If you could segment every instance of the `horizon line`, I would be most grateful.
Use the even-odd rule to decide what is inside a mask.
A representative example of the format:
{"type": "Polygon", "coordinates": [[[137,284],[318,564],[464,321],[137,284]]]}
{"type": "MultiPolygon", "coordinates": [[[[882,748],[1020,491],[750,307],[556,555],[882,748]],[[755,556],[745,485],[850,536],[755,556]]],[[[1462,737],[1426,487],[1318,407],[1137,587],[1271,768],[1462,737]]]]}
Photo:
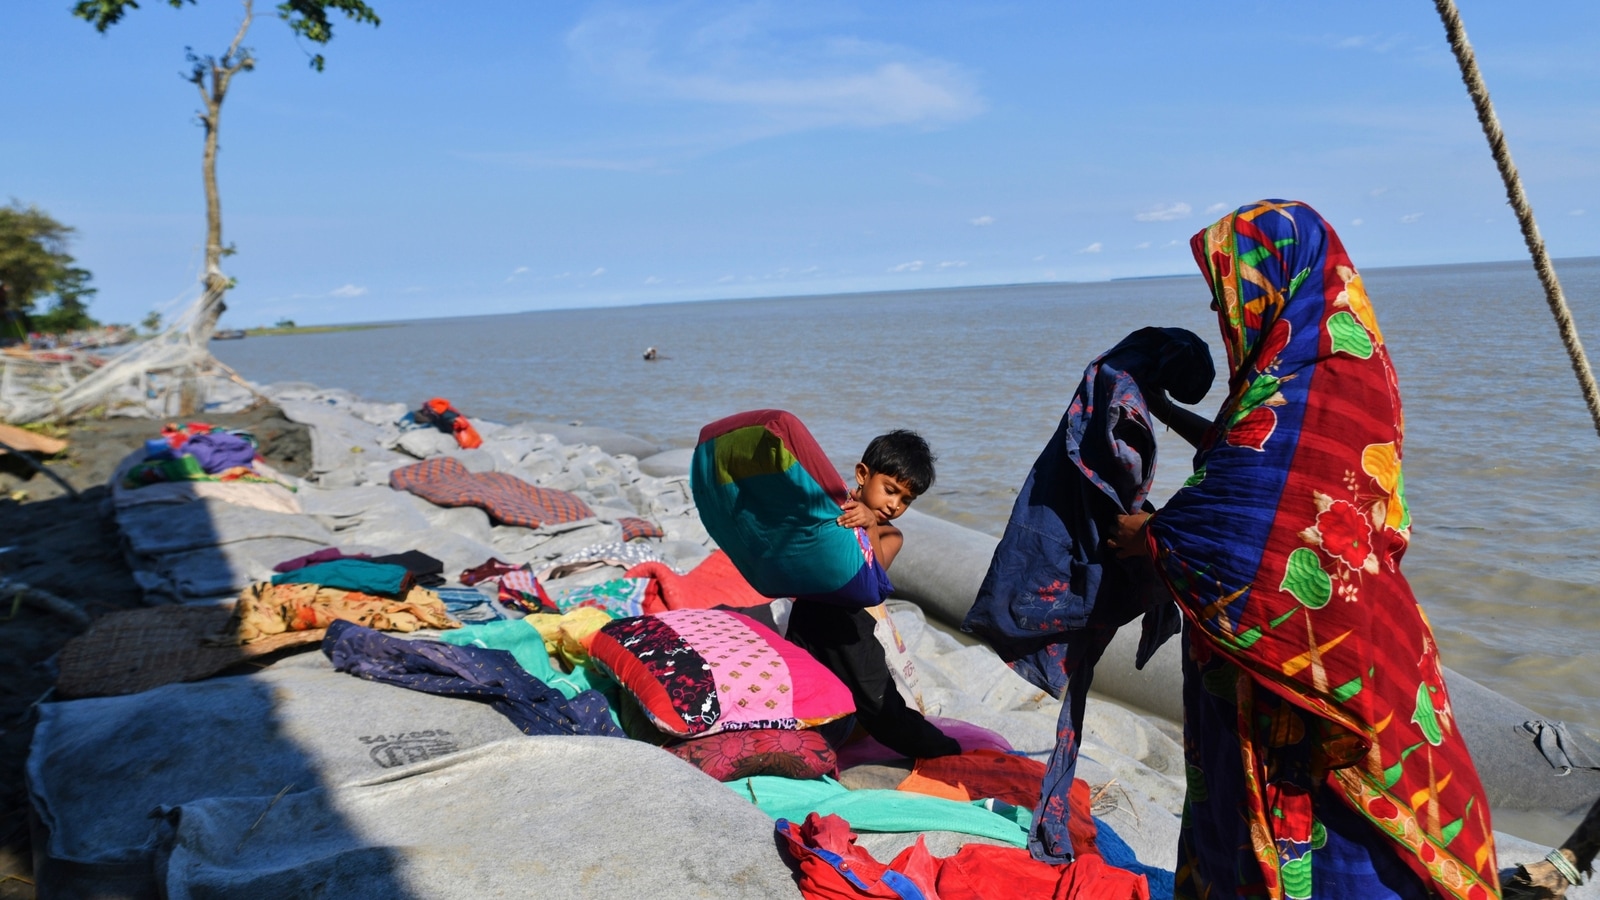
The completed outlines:
{"type": "MultiPolygon", "coordinates": [[[[738,297],[713,297],[635,302],[601,303],[586,305],[541,307],[502,312],[466,313],[398,319],[369,319],[334,322],[296,323],[301,325],[330,326],[367,325],[393,325],[442,320],[524,315],[536,313],[610,309],[620,309],[724,302],[728,303],[788,299],[794,300],[839,297],[891,295],[974,289],[1063,286],[1177,279],[1189,277],[1202,278],[1197,270],[1193,273],[1180,273],[1140,276],[1123,276],[1091,280],[1063,280],[974,284],[954,284],[945,286],[811,293],[779,293],[738,297]]],[[[1532,261],[1525,258],[1464,262],[1407,264],[1373,267],[1362,272],[1375,272],[1405,269],[1500,265],[1525,263],[1532,268],[1532,261]]],[[[1552,258],[1552,262],[1600,260],[1600,254],[1581,256],[1552,258]]],[[[264,326],[237,326],[245,328],[264,326]]]]}

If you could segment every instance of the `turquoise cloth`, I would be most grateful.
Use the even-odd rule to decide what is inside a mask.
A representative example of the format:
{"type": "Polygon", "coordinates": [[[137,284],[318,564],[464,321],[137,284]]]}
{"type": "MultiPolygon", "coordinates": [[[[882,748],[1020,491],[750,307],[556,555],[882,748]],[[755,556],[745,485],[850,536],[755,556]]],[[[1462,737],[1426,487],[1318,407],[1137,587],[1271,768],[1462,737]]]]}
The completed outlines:
{"type": "Polygon", "coordinates": [[[839,815],[857,832],[908,832],[947,831],[991,838],[1018,847],[1025,847],[1032,814],[1029,809],[988,801],[963,802],[897,790],[849,790],[834,779],[797,780],[775,776],[754,776],[727,783],[728,787],[774,818],[800,823],[811,813],[839,815]]]}
{"type": "Polygon", "coordinates": [[[509,651],[522,668],[569,699],[586,690],[595,690],[607,698],[613,720],[617,722],[618,689],[615,681],[586,665],[578,667],[571,673],[563,672],[553,662],[537,629],[522,620],[503,620],[484,624],[470,625],[441,633],[439,640],[456,646],[470,646],[509,651]]]}
{"type": "Polygon", "coordinates": [[[275,575],[271,579],[274,585],[297,584],[309,584],[376,595],[398,596],[406,586],[409,573],[405,567],[399,565],[379,563],[358,559],[341,559],[307,566],[297,570],[275,575]]]}

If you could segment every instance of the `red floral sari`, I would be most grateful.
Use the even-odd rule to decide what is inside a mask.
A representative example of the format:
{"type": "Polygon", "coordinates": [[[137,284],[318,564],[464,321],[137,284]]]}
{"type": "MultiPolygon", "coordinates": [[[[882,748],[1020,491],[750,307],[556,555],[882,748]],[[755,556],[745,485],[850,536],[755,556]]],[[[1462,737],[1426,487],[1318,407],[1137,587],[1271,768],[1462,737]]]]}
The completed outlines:
{"type": "Polygon", "coordinates": [[[1490,816],[1474,766],[1454,720],[1429,625],[1399,568],[1411,526],[1401,471],[1403,420],[1394,369],[1361,281],[1334,231],[1311,208],[1296,202],[1264,201],[1237,210],[1194,237],[1192,247],[1213,293],[1230,364],[1230,394],[1197,456],[1195,475],[1150,522],[1151,553],[1186,617],[1185,703],[1189,785],[1178,874],[1178,895],[1310,898],[1366,878],[1371,892],[1406,895],[1422,888],[1446,897],[1483,899],[1499,893],[1490,816]]]}

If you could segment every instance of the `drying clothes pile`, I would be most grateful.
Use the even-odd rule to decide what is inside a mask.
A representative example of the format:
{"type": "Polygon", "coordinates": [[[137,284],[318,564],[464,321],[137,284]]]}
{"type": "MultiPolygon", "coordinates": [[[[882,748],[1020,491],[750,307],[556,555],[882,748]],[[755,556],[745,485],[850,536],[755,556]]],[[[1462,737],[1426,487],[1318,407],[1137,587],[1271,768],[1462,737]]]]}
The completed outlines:
{"type": "MultiPolygon", "coordinates": [[[[281,562],[273,567],[273,571],[280,574],[298,572],[315,565],[343,560],[356,560],[402,567],[414,580],[415,584],[426,587],[433,587],[444,584],[446,580],[442,577],[443,562],[421,551],[411,550],[393,554],[348,553],[336,547],[330,547],[281,562]]],[[[275,574],[272,580],[276,583],[285,583],[300,579],[281,579],[275,574]]],[[[324,581],[332,586],[345,586],[324,581]]]]}
{"type": "Polygon", "coordinates": [[[433,590],[453,618],[464,623],[480,623],[503,620],[508,617],[501,606],[483,592],[472,588],[463,588],[440,587],[433,590]]]}
{"type": "Polygon", "coordinates": [[[442,432],[453,436],[462,449],[476,449],[482,445],[482,438],[472,423],[444,398],[432,398],[424,403],[419,409],[407,414],[407,421],[423,426],[431,426],[442,432]]]}
{"type": "MultiPolygon", "coordinates": [[[[1081,780],[1074,785],[1073,799],[1081,826],[1076,836],[1082,851],[1071,866],[1058,866],[1034,861],[1024,849],[971,843],[952,856],[940,858],[931,854],[921,839],[885,865],[859,846],[851,823],[837,815],[809,812],[800,824],[781,817],[776,827],[800,868],[800,887],[807,898],[907,900],[918,897],[937,897],[946,900],[981,900],[995,895],[996,886],[1003,885],[1007,897],[1045,897],[1078,900],[1148,900],[1153,895],[1146,876],[1117,867],[1137,862],[1119,846],[1115,863],[1103,857],[1095,840],[1100,830],[1089,815],[1088,788],[1081,780]]],[[[1107,827],[1108,845],[1121,843],[1107,827]]]]}
{"type": "Polygon", "coordinates": [[[586,605],[612,613],[614,617],[635,616],[675,609],[701,609],[719,607],[738,609],[765,608],[774,602],[753,589],[722,551],[717,549],[686,574],[665,561],[649,544],[640,542],[607,542],[576,550],[536,570],[531,566],[515,566],[492,558],[460,574],[459,579],[464,585],[495,585],[499,603],[527,614],[543,612],[567,612],[586,605]],[[621,577],[595,581],[578,578],[585,573],[616,569],[627,566],[621,577]]]}
{"type": "MultiPolygon", "coordinates": [[[[346,896],[479,896],[537,885],[552,895],[802,897],[774,836],[769,807],[802,822],[815,811],[843,813],[860,850],[889,861],[917,841],[942,858],[975,841],[1018,845],[1031,813],[997,794],[992,775],[961,773],[973,801],[903,790],[945,777],[864,740],[830,744],[849,735],[852,696],[784,636],[791,603],[759,595],[700,525],[687,475],[642,475],[631,451],[560,443],[543,427],[477,422],[478,448],[398,442],[401,406],[363,403],[341,393],[294,386],[266,389],[292,419],[312,425],[313,479],[267,483],[165,482],[111,492],[125,548],[153,602],[182,601],[160,620],[97,637],[90,650],[162,630],[194,643],[224,627],[228,640],[162,669],[163,678],[208,679],[153,687],[155,670],[120,695],[43,704],[27,781],[40,824],[40,892],[166,894],[296,895],[315,883],[346,896]],[[459,507],[390,486],[423,468],[508,488],[459,507]],[[877,792],[850,790],[870,767],[894,772],[877,792]],[[533,497],[549,504],[515,523],[498,515],[533,497]],[[627,829],[614,816],[562,817],[563,809],[627,810],[627,829]],[[520,581],[532,613],[498,597],[520,581]],[[645,521],[660,537],[632,537],[625,520],[645,521]],[[581,847],[582,864],[564,867],[562,847],[581,847]],[[641,847],[639,827],[673,836],[641,847]],[[518,835],[518,852],[504,853],[506,834],[518,835]],[[319,640],[326,653],[290,652],[319,640]],[[883,814],[906,802],[915,814],[883,814]]],[[[920,678],[913,701],[964,747],[1023,752],[1037,765],[1051,745],[1053,713],[992,654],[927,627],[915,606],[893,603],[881,610],[892,642],[920,678]]],[[[1126,777],[1160,865],[1176,837],[1165,797],[1182,794],[1172,742],[1133,715],[1106,708],[1126,739],[1086,744],[1085,778],[1126,777]]],[[[992,767],[1004,776],[1021,758],[1008,756],[992,767]]]]}
{"type": "Polygon", "coordinates": [[[658,611],[670,609],[723,607],[738,608],[765,606],[772,601],[751,587],[723,550],[717,549],[686,575],[661,562],[645,562],[627,569],[626,578],[650,578],[643,601],[646,611],[658,611]]]}
{"type": "Polygon", "coordinates": [[[308,631],[327,628],[335,621],[349,621],[384,630],[408,632],[424,628],[449,628],[457,626],[435,594],[426,588],[413,587],[402,597],[386,597],[312,584],[282,584],[260,583],[249,587],[239,597],[224,640],[238,644],[247,644],[262,638],[293,631],[308,631]]]}
{"type": "Polygon", "coordinates": [[[331,625],[321,647],[336,669],[367,679],[427,693],[484,700],[508,718],[525,734],[585,734],[622,737],[622,732],[610,718],[605,698],[590,690],[569,700],[525,671],[508,652],[424,641],[403,641],[350,622],[340,621],[331,625]]]}
{"type": "Polygon", "coordinates": [[[161,437],[147,440],[143,459],[126,470],[121,479],[122,486],[130,488],[166,482],[234,481],[278,483],[275,479],[254,468],[258,461],[254,437],[245,432],[227,431],[204,423],[190,423],[164,425],[161,437]]]}

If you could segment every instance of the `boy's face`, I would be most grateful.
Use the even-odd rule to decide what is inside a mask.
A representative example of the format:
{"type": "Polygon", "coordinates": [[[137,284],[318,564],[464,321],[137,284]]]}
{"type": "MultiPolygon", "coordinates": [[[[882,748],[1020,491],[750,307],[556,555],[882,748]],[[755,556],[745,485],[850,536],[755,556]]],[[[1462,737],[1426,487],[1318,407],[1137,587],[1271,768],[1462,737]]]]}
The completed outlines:
{"type": "Polygon", "coordinates": [[[883,473],[871,471],[864,463],[857,463],[855,473],[858,486],[859,501],[876,515],[880,522],[886,522],[899,517],[918,496],[904,480],[883,473]]]}

